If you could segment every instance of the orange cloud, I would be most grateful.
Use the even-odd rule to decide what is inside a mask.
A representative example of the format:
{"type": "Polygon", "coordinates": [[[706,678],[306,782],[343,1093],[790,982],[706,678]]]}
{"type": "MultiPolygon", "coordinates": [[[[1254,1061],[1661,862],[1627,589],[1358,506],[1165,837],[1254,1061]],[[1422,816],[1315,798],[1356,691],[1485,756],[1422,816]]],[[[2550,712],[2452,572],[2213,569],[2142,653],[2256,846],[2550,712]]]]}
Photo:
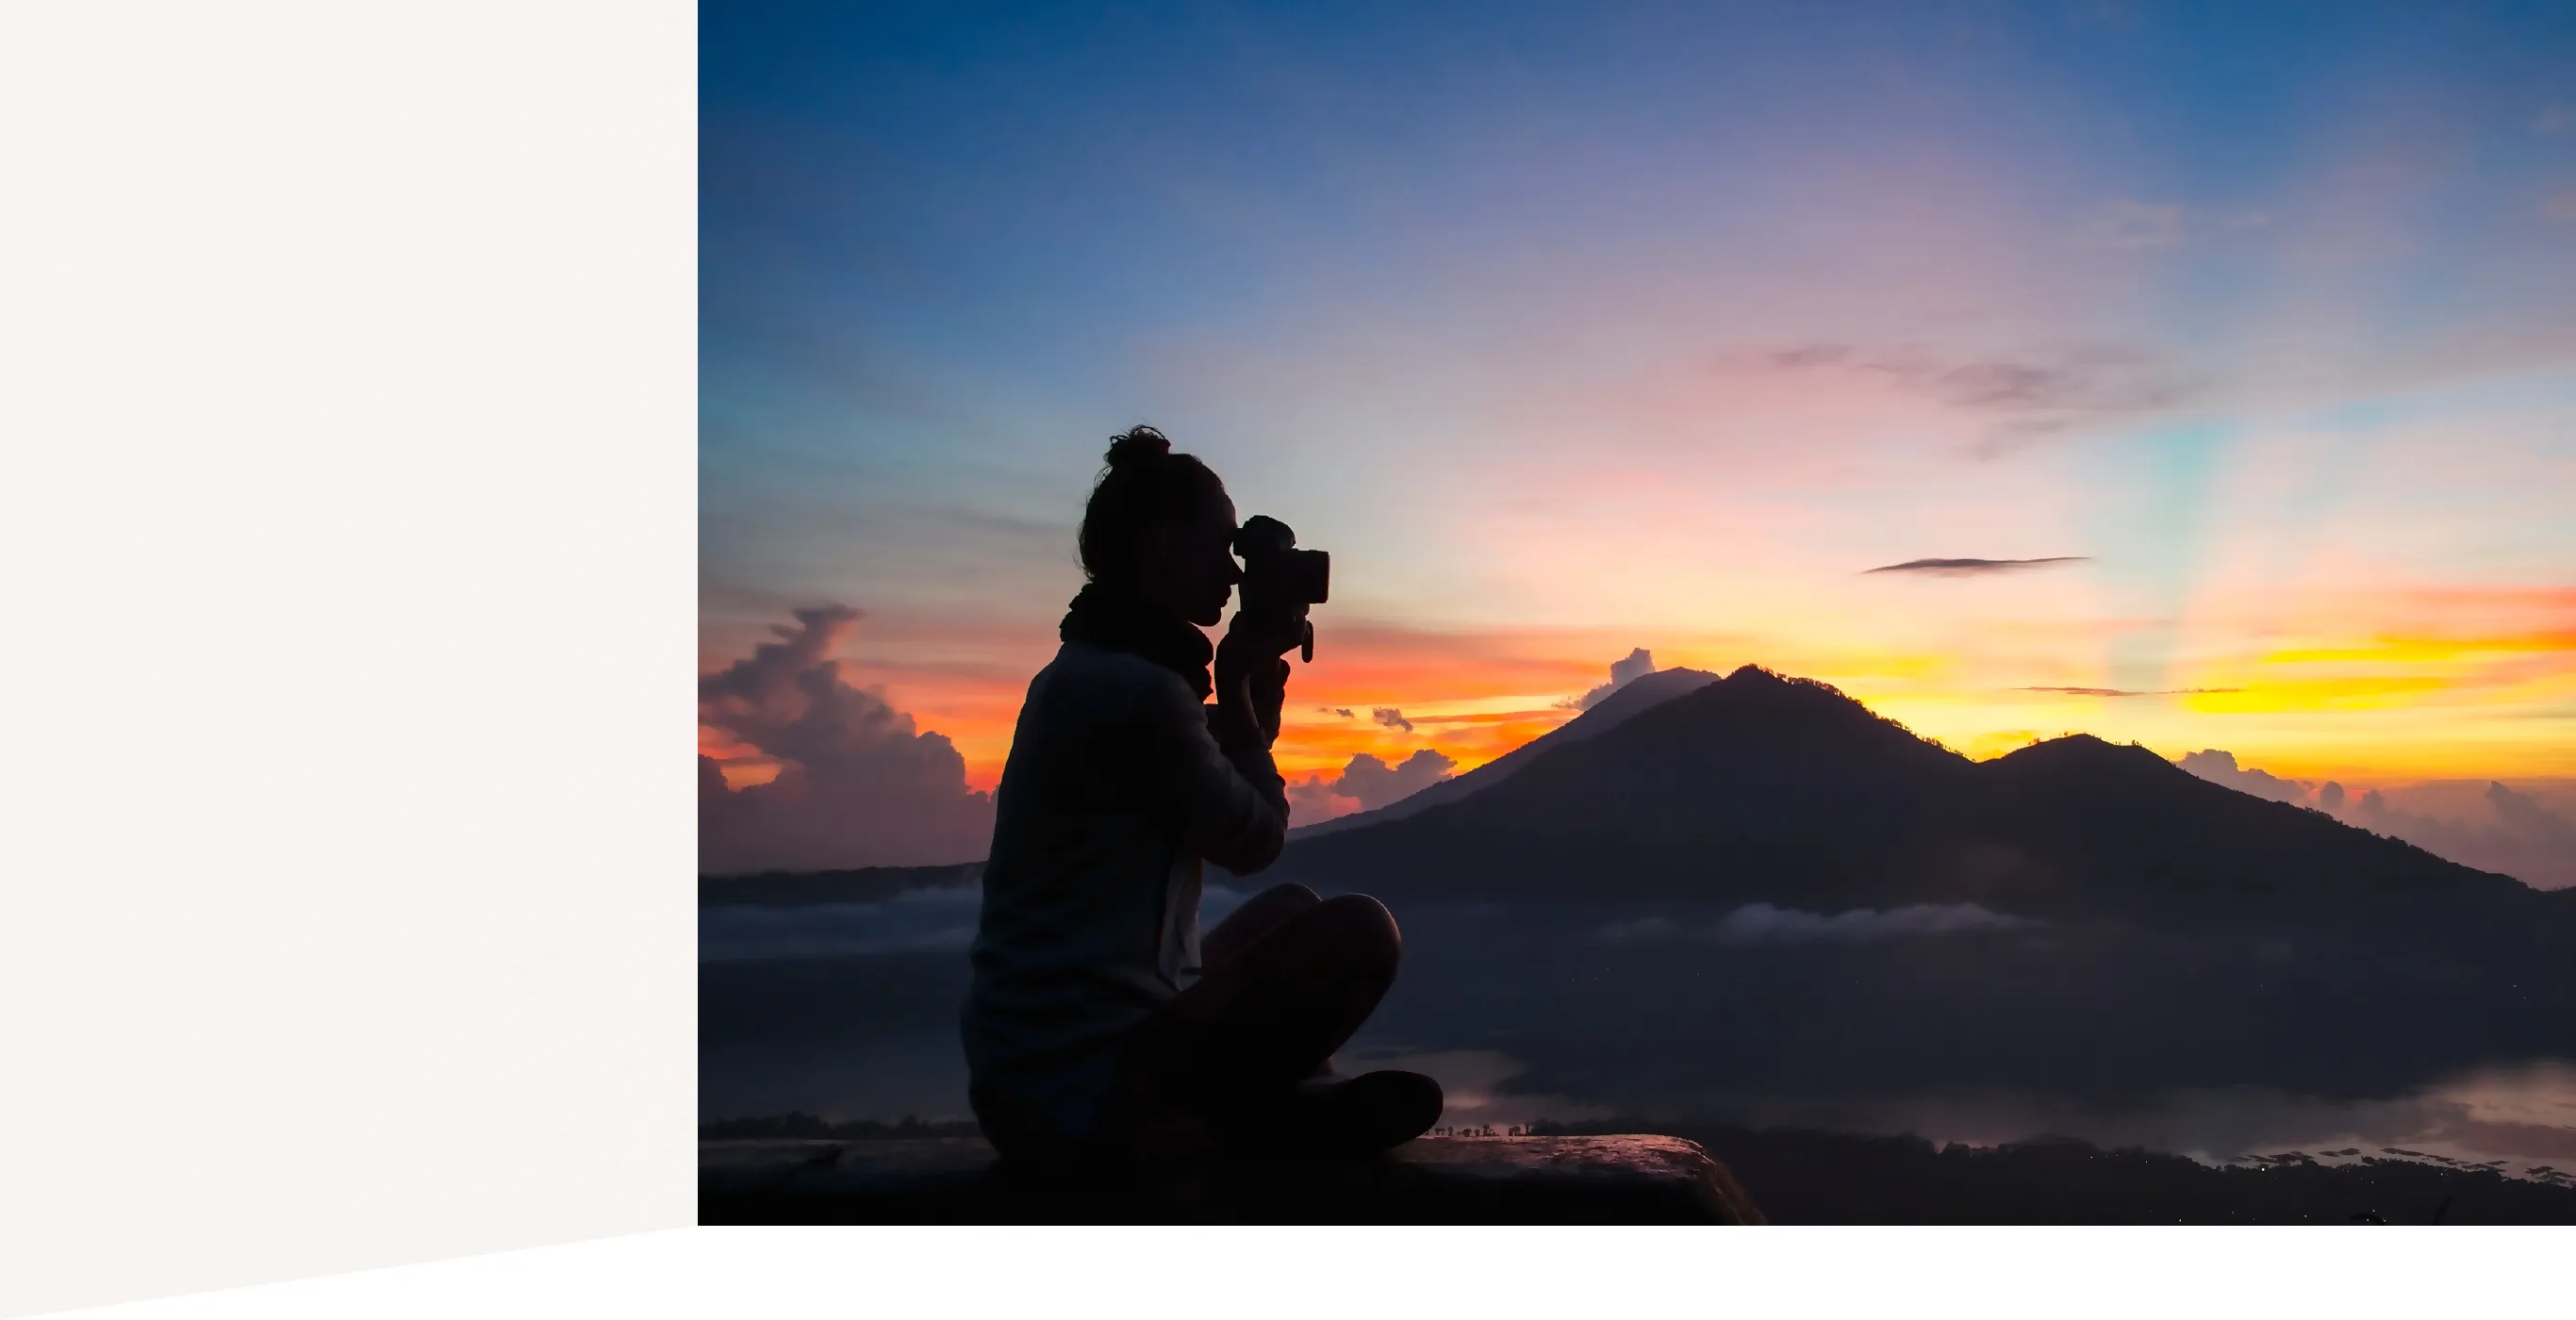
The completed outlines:
{"type": "Polygon", "coordinates": [[[1546,709],[1486,712],[1450,715],[1412,715],[1408,717],[1414,724],[1444,725],[1510,723],[1526,723],[1560,720],[1570,713],[1567,708],[1558,707],[1546,709]]]}
{"type": "Polygon", "coordinates": [[[1595,657],[1617,645],[1596,634],[1546,630],[1434,631],[1389,624],[1319,620],[1319,654],[1314,665],[1299,665],[1291,683],[1298,700],[1333,706],[1408,705],[1580,692],[1597,682],[1602,661],[1595,657]]]}
{"type": "Polygon", "coordinates": [[[1497,758],[1547,733],[1572,716],[1573,712],[1565,711],[1534,719],[1462,727],[1435,740],[1432,745],[1457,761],[1462,772],[1497,758]]]}
{"type": "MultiPolygon", "coordinates": [[[[1572,716],[1552,704],[1596,686],[1606,660],[1646,644],[1661,663],[1724,672],[1750,662],[1822,680],[1970,755],[1988,756],[2070,730],[2184,750],[2204,746],[2260,747],[2275,762],[2345,773],[2576,773],[2576,749],[2546,716],[2576,708],[2576,588],[2393,582],[2373,568],[2371,575],[2288,588],[2218,589],[2165,618],[2132,607],[2092,616],[2089,596],[1914,613],[1874,598],[1842,607],[1830,593],[1856,589],[1827,581],[1818,600],[1719,597],[1709,626],[1427,627],[1322,613],[1317,661],[1295,665],[1277,761],[1292,778],[1337,771],[1360,753],[1395,761],[1431,748],[1469,770],[1546,733],[1572,716]],[[2103,659],[2124,638],[2161,628],[2181,638],[2162,674],[2122,678],[2103,659]],[[2046,685],[2070,688],[2155,688],[2166,694],[2116,702],[2021,690],[2046,685]],[[1366,718],[1373,707],[1400,707],[1413,730],[1383,727],[1366,718]]],[[[996,785],[1028,680],[1054,653],[1053,618],[1006,621],[871,612],[869,628],[851,643],[843,670],[955,743],[973,789],[996,785]]],[[[771,767],[702,731],[700,748],[745,784],[771,767]]]]}
{"type": "MultiPolygon", "coordinates": [[[[1471,768],[1545,732],[1571,715],[1546,705],[1597,683],[1604,656],[1625,652],[1628,642],[1576,630],[1436,630],[1373,622],[1322,619],[1317,660],[1293,668],[1285,725],[1275,753],[1284,773],[1336,772],[1358,753],[1400,758],[1430,746],[1471,768]],[[1312,713],[1316,707],[1400,707],[1420,729],[1416,734],[1312,713]],[[1498,703],[1503,710],[1474,709],[1480,703],[1498,703]]],[[[879,690],[926,729],[946,735],[965,759],[969,786],[983,791],[996,787],[1028,682],[1053,657],[1054,627],[871,612],[869,629],[854,640],[842,667],[854,682],[879,690]]],[[[702,730],[701,750],[725,765],[729,781],[739,768],[727,759],[751,750],[711,744],[702,730]]]]}

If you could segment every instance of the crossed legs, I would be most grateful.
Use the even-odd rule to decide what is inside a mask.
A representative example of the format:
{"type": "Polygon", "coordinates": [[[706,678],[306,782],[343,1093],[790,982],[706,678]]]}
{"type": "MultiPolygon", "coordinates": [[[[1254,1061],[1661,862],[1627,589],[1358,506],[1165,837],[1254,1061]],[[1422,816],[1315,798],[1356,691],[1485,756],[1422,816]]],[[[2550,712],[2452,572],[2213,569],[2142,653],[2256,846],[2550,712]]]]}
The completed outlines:
{"type": "Polygon", "coordinates": [[[1437,1121],[1441,1100],[1436,1082],[1414,1073],[1374,1073],[1343,1081],[1325,1076],[1331,1056],[1360,1028],[1391,985],[1401,953],[1401,933],[1382,903],[1360,894],[1321,899],[1304,886],[1284,883],[1255,896],[1202,938],[1202,979],[1169,1002],[1142,1034],[1128,1064],[1123,1093],[1138,1102],[1137,1118],[1186,1116],[1227,1145],[1375,1149],[1411,1138],[1437,1121]]]}

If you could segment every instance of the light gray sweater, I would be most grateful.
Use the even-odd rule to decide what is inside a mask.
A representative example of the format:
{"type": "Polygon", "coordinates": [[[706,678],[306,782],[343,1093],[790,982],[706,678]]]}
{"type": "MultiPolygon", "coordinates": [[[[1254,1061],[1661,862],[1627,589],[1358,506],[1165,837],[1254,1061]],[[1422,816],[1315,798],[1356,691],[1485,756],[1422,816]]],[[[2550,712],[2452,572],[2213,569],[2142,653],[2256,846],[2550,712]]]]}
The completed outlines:
{"type": "Polygon", "coordinates": [[[1113,1083],[1118,1053],[1137,1026],[1198,976],[1202,859],[1243,875],[1269,866],[1282,846],[1288,813],[1284,784],[1263,741],[1221,751],[1205,708],[1181,676],[1137,654],[1068,642],[1029,687],[996,796],[996,830],[985,869],[979,931],[972,948],[974,977],[962,1017],[965,1052],[980,1109],[994,1101],[1056,1140],[1077,1141],[1088,1133],[1113,1083]]]}

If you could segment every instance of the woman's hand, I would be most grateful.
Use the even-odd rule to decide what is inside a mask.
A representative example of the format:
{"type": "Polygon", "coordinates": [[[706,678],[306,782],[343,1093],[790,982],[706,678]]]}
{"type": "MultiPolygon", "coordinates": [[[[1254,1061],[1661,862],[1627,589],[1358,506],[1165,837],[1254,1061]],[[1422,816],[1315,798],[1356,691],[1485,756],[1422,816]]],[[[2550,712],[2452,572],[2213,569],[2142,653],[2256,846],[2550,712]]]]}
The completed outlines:
{"type": "Polygon", "coordinates": [[[1289,666],[1283,654],[1302,645],[1306,634],[1305,619],[1248,615],[1238,609],[1215,652],[1214,677],[1219,703],[1232,703],[1240,692],[1249,707],[1248,713],[1268,740],[1277,738],[1289,666]]]}

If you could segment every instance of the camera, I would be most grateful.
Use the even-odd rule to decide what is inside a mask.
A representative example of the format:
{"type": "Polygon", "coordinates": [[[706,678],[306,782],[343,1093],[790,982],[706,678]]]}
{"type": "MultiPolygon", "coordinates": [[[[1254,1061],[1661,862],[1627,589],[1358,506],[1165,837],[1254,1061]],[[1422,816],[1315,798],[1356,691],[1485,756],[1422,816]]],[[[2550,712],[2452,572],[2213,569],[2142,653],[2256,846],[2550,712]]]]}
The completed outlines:
{"type": "Polygon", "coordinates": [[[1256,515],[1240,525],[1233,544],[1244,565],[1244,579],[1240,587],[1242,611],[1255,615],[1297,619],[1305,625],[1300,656],[1310,663],[1313,657],[1314,637],[1311,621],[1306,619],[1307,609],[1328,599],[1330,557],[1326,551],[1295,549],[1295,535],[1288,525],[1266,515],[1256,515]]]}

